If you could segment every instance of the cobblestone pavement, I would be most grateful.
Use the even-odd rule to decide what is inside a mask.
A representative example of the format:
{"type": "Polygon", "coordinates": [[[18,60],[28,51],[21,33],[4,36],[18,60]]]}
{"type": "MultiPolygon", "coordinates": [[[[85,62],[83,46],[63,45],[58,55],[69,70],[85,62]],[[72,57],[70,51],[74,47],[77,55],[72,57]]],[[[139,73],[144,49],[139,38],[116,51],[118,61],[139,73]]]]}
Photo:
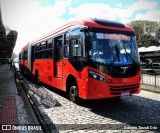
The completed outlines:
{"type": "MultiPolygon", "coordinates": [[[[160,131],[158,126],[158,130],[151,130],[151,128],[156,128],[159,123],[160,127],[160,94],[152,93],[154,92],[141,91],[141,93],[137,95],[134,95],[130,97],[122,97],[119,99],[92,100],[83,101],[80,105],[77,105],[68,100],[62,92],[50,87],[43,87],[41,88],[51,95],[59,102],[61,106],[53,107],[46,107],[41,104],[38,105],[38,108],[42,115],[47,125],[48,124],[55,124],[57,131],[51,131],[54,132],[60,132],[64,133],[69,132],[80,132],[78,133],[85,132],[93,133],[110,132],[144,132],[142,133],[149,132],[160,132],[160,131]],[[75,129],[75,125],[82,130],[72,130],[75,129]],[[142,129],[142,128],[149,129],[147,130],[142,129]]],[[[32,83],[28,82],[30,88],[32,88],[32,83]]]]}
{"type": "MultiPolygon", "coordinates": [[[[22,125],[21,124],[23,125],[28,124],[29,124],[29,123],[26,112],[24,108],[24,104],[22,98],[20,96],[16,95],[15,98],[16,98],[16,102],[17,114],[18,124],[22,125]]],[[[23,130],[18,132],[19,133],[33,133],[31,131],[27,131],[26,129],[26,131],[23,130]]]]}

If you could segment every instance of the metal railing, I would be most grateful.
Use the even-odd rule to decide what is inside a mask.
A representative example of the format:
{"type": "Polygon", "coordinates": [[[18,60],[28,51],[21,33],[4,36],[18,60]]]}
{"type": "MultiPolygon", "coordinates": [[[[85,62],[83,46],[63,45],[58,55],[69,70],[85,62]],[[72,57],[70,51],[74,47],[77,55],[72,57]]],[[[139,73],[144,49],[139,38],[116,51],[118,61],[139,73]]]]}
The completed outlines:
{"type": "Polygon", "coordinates": [[[146,74],[142,74],[142,84],[155,86],[156,87],[160,87],[160,74],[154,73],[150,73],[146,74]]]}

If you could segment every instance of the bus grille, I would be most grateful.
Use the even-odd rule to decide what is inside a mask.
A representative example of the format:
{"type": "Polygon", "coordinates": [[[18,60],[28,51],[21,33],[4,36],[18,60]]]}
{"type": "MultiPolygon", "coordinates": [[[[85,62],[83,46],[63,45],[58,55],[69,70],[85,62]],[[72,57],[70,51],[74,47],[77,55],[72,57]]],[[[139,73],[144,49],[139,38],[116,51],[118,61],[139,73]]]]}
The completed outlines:
{"type": "Polygon", "coordinates": [[[137,69],[135,65],[131,64],[132,65],[122,66],[113,66],[110,68],[108,69],[110,70],[108,74],[113,77],[117,78],[128,77],[132,77],[136,75],[139,71],[138,67],[137,69]],[[125,67],[126,67],[126,69],[122,69],[125,67]]]}
{"type": "Polygon", "coordinates": [[[139,86],[139,84],[132,84],[132,85],[118,86],[110,86],[110,90],[111,94],[116,95],[121,94],[121,92],[123,92],[127,91],[131,93],[136,92],[138,90],[139,86]]]}

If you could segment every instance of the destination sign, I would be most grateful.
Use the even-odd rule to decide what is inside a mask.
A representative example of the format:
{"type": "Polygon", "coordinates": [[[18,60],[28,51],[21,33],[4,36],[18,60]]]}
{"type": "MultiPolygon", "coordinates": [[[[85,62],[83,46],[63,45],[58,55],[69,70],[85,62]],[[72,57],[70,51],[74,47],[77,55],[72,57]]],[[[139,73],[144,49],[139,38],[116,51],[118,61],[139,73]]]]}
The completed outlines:
{"type": "Polygon", "coordinates": [[[130,41],[130,36],[129,36],[122,34],[116,34],[102,33],[96,33],[97,40],[98,39],[105,39],[118,40],[130,41]]]}

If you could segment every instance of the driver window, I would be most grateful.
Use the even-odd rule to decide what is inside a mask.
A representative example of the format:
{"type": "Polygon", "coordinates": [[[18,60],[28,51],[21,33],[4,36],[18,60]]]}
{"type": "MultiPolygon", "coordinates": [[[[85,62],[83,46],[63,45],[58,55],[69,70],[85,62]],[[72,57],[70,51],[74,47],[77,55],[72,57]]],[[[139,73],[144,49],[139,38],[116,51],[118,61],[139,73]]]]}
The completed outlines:
{"type": "Polygon", "coordinates": [[[72,48],[71,52],[72,51],[71,55],[74,56],[81,56],[81,44],[79,40],[72,40],[71,42],[72,48]]]}
{"type": "Polygon", "coordinates": [[[71,47],[70,45],[71,49],[71,56],[78,56],[78,57],[82,56],[82,37],[80,32],[78,29],[73,31],[72,30],[70,38],[71,42],[71,47]]]}

